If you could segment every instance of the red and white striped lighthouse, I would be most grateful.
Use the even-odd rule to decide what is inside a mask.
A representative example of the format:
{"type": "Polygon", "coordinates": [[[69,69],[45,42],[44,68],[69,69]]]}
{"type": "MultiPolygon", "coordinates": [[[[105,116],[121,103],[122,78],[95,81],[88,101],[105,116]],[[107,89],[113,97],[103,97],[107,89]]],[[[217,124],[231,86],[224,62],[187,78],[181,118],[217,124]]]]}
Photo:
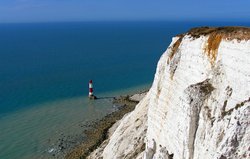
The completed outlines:
{"type": "Polygon", "coordinates": [[[93,93],[93,81],[91,79],[89,82],[89,98],[92,99],[96,99],[96,98],[93,93]]]}
{"type": "Polygon", "coordinates": [[[89,82],[89,97],[92,96],[93,96],[93,83],[91,79],[89,82]]]}

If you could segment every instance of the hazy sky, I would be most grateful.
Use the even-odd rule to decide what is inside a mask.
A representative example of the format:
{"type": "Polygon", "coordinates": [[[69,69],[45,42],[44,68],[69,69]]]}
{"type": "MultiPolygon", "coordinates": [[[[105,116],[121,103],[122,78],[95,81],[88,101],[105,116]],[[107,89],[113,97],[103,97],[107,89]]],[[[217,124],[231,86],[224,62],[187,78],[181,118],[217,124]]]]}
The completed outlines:
{"type": "Polygon", "coordinates": [[[250,20],[250,0],[0,0],[0,23],[7,22],[27,22],[74,21],[113,21],[117,20],[121,21],[126,20],[202,20],[250,20]]]}

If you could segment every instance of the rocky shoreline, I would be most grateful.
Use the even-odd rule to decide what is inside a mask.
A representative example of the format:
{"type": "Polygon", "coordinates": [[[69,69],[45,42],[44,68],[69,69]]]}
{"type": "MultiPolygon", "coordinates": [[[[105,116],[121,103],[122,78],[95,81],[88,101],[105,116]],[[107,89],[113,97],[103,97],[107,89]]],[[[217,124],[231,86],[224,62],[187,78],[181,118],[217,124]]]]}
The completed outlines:
{"type": "MultiPolygon", "coordinates": [[[[117,121],[118,121],[123,118],[124,115],[134,110],[135,107],[139,102],[145,95],[148,91],[142,91],[142,92],[129,96],[129,95],[117,97],[116,96],[113,100],[113,104],[116,106],[117,110],[107,115],[103,118],[99,120],[91,122],[86,123],[85,126],[89,129],[87,129],[83,132],[85,137],[84,138],[84,140],[80,139],[80,143],[79,141],[73,141],[76,143],[73,147],[71,146],[68,151],[69,152],[66,151],[63,156],[67,159],[70,159],[85,158],[93,151],[99,147],[110,135],[109,135],[111,127],[116,125],[117,121]]],[[[65,141],[61,140],[61,148],[65,148],[63,147],[65,141]]],[[[83,135],[78,136],[82,138],[84,137],[79,136],[84,136],[83,135]]]]}

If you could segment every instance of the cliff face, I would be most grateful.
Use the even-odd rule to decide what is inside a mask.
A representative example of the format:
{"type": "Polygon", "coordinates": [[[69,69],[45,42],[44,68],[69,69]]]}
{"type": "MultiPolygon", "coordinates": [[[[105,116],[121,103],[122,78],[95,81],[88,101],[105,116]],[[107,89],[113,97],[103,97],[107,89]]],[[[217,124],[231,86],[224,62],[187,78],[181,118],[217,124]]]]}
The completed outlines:
{"type": "Polygon", "coordinates": [[[171,44],[163,55],[158,63],[154,81],[152,86],[145,98],[137,105],[136,109],[121,120],[120,124],[108,141],[104,149],[98,155],[107,158],[155,158],[194,159],[205,158],[209,159],[250,158],[250,39],[250,29],[246,28],[226,27],[228,28],[196,28],[191,30],[187,33],[174,37],[171,44]]]}

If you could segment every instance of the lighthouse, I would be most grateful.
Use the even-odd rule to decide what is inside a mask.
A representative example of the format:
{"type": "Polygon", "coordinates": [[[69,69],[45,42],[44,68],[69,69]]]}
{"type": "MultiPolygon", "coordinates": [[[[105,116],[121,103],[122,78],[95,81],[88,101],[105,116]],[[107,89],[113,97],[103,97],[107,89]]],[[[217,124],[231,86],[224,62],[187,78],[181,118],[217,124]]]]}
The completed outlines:
{"type": "Polygon", "coordinates": [[[93,91],[93,81],[91,79],[89,82],[89,99],[96,99],[96,96],[94,96],[93,91]]]}

